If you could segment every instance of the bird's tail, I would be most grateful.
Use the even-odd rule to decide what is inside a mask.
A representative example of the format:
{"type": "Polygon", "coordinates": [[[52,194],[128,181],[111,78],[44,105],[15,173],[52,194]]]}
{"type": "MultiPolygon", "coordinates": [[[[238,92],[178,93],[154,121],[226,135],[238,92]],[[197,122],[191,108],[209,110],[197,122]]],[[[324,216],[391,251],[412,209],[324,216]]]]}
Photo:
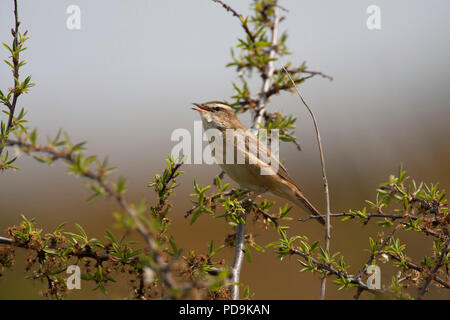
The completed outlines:
{"type": "Polygon", "coordinates": [[[323,225],[325,225],[325,220],[322,215],[309,201],[295,184],[290,181],[284,181],[284,188],[279,188],[271,191],[272,193],[285,199],[291,201],[304,210],[308,213],[314,216],[318,216],[319,217],[314,219],[323,225]]]}
{"type": "Polygon", "coordinates": [[[315,220],[317,220],[323,225],[325,225],[325,221],[321,214],[306,198],[301,192],[301,191],[297,189],[295,193],[295,203],[305,210],[311,214],[315,216],[319,216],[320,217],[315,220]]]}

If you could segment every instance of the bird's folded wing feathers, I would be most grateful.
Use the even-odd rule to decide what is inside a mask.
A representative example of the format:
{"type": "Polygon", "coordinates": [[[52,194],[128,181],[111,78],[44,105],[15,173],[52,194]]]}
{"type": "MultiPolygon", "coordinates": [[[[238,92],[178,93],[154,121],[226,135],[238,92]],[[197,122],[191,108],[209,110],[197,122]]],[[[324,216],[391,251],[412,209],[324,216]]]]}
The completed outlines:
{"type": "Polygon", "coordinates": [[[271,167],[278,170],[273,172],[273,174],[277,174],[283,179],[297,187],[300,190],[291,178],[288,173],[285,167],[280,163],[279,159],[272,154],[271,150],[267,148],[267,144],[257,138],[254,134],[247,130],[246,133],[248,137],[248,142],[246,139],[245,147],[241,144],[237,143],[236,148],[236,152],[239,153],[241,152],[245,154],[246,163],[254,163],[270,172],[271,167]],[[252,144],[254,146],[258,146],[258,153],[254,154],[248,146],[252,144]]]}

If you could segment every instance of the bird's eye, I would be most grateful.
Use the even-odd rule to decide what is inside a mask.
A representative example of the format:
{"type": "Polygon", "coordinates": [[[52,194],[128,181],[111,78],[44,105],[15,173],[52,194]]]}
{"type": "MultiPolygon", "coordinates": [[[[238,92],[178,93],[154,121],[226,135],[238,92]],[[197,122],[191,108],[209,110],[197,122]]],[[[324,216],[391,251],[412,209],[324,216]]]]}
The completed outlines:
{"type": "Polygon", "coordinates": [[[218,107],[214,107],[213,109],[214,111],[218,111],[222,108],[218,107]]]}

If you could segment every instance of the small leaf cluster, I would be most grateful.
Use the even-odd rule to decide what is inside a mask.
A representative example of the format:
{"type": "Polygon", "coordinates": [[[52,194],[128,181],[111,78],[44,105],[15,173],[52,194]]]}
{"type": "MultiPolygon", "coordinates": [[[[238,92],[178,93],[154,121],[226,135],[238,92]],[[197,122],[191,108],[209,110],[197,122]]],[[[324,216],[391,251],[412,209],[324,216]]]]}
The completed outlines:
{"type": "Polygon", "coordinates": [[[118,241],[110,231],[106,232],[106,241],[102,241],[95,238],[89,238],[86,232],[80,225],[76,224],[77,233],[64,231],[64,224],[59,225],[54,232],[43,234],[42,229],[36,229],[36,223],[34,219],[29,220],[22,215],[22,225],[10,228],[9,232],[15,241],[15,245],[31,250],[31,254],[28,259],[27,272],[32,273],[25,278],[30,279],[39,279],[47,282],[48,291],[43,294],[56,299],[64,298],[67,293],[65,274],[69,265],[77,264],[85,270],[82,276],[83,280],[96,282],[94,290],[99,290],[106,294],[105,284],[116,281],[112,276],[113,271],[120,272],[125,265],[137,270],[141,268],[139,257],[143,251],[139,249],[135,250],[131,246],[133,242],[124,241],[124,236],[118,241]]]}
{"type": "MultiPolygon", "coordinates": [[[[245,38],[239,38],[236,47],[231,49],[232,61],[225,66],[234,68],[238,74],[239,82],[232,82],[234,92],[229,103],[238,114],[250,110],[258,111],[260,107],[265,107],[264,123],[257,123],[263,128],[280,129],[280,140],[287,142],[295,142],[299,150],[302,148],[296,143],[294,126],[295,118],[291,116],[284,116],[278,112],[269,113],[265,105],[273,95],[277,95],[283,92],[289,92],[293,90],[293,86],[289,78],[281,68],[276,69],[272,64],[290,53],[286,44],[287,33],[283,31],[273,44],[272,39],[272,32],[285,17],[275,18],[274,11],[278,4],[276,0],[253,0],[251,6],[252,14],[247,17],[239,16],[241,25],[245,33],[245,38]],[[270,85],[257,95],[252,94],[249,87],[250,79],[255,71],[259,76],[262,83],[269,79],[270,85]]],[[[316,75],[331,78],[319,72],[309,72],[304,61],[299,67],[291,67],[291,61],[286,65],[295,83],[299,84],[316,75]],[[307,76],[303,76],[306,72],[307,76]]]]}
{"type": "Polygon", "coordinates": [[[28,92],[30,88],[34,86],[35,84],[31,82],[31,76],[27,76],[25,80],[22,82],[19,81],[18,76],[19,69],[26,64],[26,60],[20,60],[20,53],[27,49],[24,45],[29,38],[27,35],[29,31],[25,31],[22,35],[20,32],[16,32],[12,30],[13,37],[13,41],[12,46],[6,45],[8,44],[2,42],[3,46],[7,49],[10,55],[11,61],[5,59],[4,62],[9,66],[14,77],[15,87],[11,89],[5,94],[0,90],[0,102],[1,102],[10,109],[12,108],[14,103],[13,99],[24,93],[28,92]]]}
{"type": "MultiPolygon", "coordinates": [[[[19,80],[19,69],[26,64],[26,60],[20,60],[20,53],[26,50],[25,43],[28,38],[28,31],[26,31],[22,34],[18,29],[20,24],[17,20],[15,28],[11,30],[13,41],[11,47],[5,43],[2,43],[4,47],[8,50],[11,60],[3,60],[10,67],[13,77],[14,83],[14,87],[4,91],[0,90],[0,104],[4,105],[7,109],[2,111],[7,117],[6,121],[0,119],[0,156],[5,146],[6,139],[12,135],[18,128],[26,132],[24,124],[28,121],[24,119],[25,115],[25,110],[22,108],[18,116],[15,115],[17,103],[19,96],[30,91],[28,90],[36,84],[31,82],[31,76],[27,76],[23,81],[19,80]]],[[[17,168],[10,165],[15,159],[10,160],[7,155],[6,157],[0,157],[0,169],[0,170],[11,169],[17,170],[17,168]]]]}
{"type": "MultiPolygon", "coordinates": [[[[167,164],[167,168],[165,168],[162,175],[156,174],[153,182],[149,183],[148,186],[154,188],[154,189],[158,196],[159,201],[159,205],[153,208],[154,214],[160,214],[170,195],[174,193],[174,189],[179,185],[176,181],[176,178],[184,172],[179,170],[179,169],[184,162],[184,158],[183,160],[177,162],[168,155],[166,160],[167,164]]],[[[166,215],[169,209],[167,205],[162,214],[166,215]]]]}
{"type": "Polygon", "coordinates": [[[282,141],[287,142],[295,142],[296,140],[295,133],[294,129],[296,128],[295,123],[297,119],[291,115],[285,116],[279,112],[275,112],[271,113],[266,112],[265,115],[266,120],[265,125],[259,124],[260,128],[268,130],[278,130],[279,132],[278,138],[282,141]]]}
{"type": "Polygon", "coordinates": [[[279,259],[283,260],[286,256],[297,255],[302,258],[297,260],[302,267],[301,272],[309,271],[326,276],[332,274],[338,277],[333,282],[341,287],[339,289],[354,287],[358,285],[354,283],[351,276],[347,274],[347,270],[349,267],[345,262],[343,257],[340,252],[338,252],[331,254],[329,250],[319,247],[319,242],[316,241],[311,244],[306,236],[299,236],[299,235],[288,237],[287,233],[288,227],[286,226],[281,226],[277,228],[281,238],[277,241],[270,243],[265,247],[273,247],[279,259]]]}
{"type": "Polygon", "coordinates": [[[413,179],[410,183],[406,171],[401,164],[396,174],[390,175],[388,181],[381,184],[376,193],[375,201],[365,200],[373,214],[365,207],[361,210],[351,210],[343,217],[344,221],[354,218],[358,219],[366,225],[371,218],[382,217],[381,221],[375,222],[379,226],[385,228],[393,228],[391,234],[385,239],[381,238],[382,232],[378,237],[378,241],[369,236],[370,249],[366,250],[370,253],[372,264],[377,256],[385,263],[392,259],[392,266],[399,269],[398,274],[393,276],[392,285],[383,292],[390,292],[395,298],[411,298],[410,294],[404,290],[410,286],[419,289],[418,299],[423,297],[431,280],[438,286],[445,286],[444,282],[448,282],[448,274],[444,271],[448,268],[450,254],[448,250],[449,241],[448,226],[450,221],[448,211],[448,207],[445,190],[440,190],[437,184],[427,184],[423,182],[416,183],[413,179]],[[425,255],[420,263],[414,263],[412,258],[406,254],[406,243],[402,242],[400,238],[391,236],[399,229],[419,233],[423,236],[433,237],[431,255],[425,255]],[[385,211],[391,208],[392,214],[385,211]]]}
{"type": "MultiPolygon", "coordinates": [[[[253,214],[255,221],[261,221],[265,228],[270,227],[276,228],[280,220],[292,220],[287,215],[292,207],[286,204],[284,207],[279,208],[277,213],[268,213],[275,203],[264,200],[259,203],[253,200],[250,191],[243,189],[233,189],[229,190],[229,184],[224,184],[218,175],[215,181],[217,188],[217,192],[207,192],[211,190],[210,184],[202,188],[194,179],[194,193],[190,196],[194,198],[192,201],[194,205],[192,209],[187,212],[186,217],[192,215],[190,222],[191,226],[197,220],[200,215],[205,214],[212,216],[217,219],[224,219],[228,225],[234,228],[240,223],[245,224],[249,216],[253,214]]],[[[259,252],[264,252],[264,248],[255,242],[255,236],[247,232],[245,239],[245,252],[247,261],[252,262],[251,250],[248,248],[252,248],[259,252]]],[[[225,240],[226,246],[234,246],[235,235],[231,234],[225,240]]]]}

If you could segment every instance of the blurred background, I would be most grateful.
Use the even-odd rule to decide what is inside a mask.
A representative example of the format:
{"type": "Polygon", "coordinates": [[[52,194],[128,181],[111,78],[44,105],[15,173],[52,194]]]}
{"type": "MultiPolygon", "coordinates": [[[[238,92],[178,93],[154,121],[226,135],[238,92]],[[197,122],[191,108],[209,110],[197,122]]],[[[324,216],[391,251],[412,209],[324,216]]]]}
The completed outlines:
{"type": "MultiPolygon", "coordinates": [[[[22,70],[22,75],[31,74],[36,86],[19,100],[19,107],[26,107],[30,127],[37,127],[42,141],[62,128],[76,141],[87,141],[88,153],[109,157],[110,164],[119,168],[117,175],[129,178],[128,198],[132,201],[155,199],[155,194],[146,184],[165,167],[165,157],[175,143],[170,141],[171,132],[178,127],[193,131],[193,121],[200,118],[190,108],[191,102],[228,99],[233,93],[231,82],[238,80],[235,71],[224,67],[230,60],[230,49],[243,34],[237,19],[210,0],[187,1],[137,0],[52,0],[20,0],[19,5],[21,28],[29,30],[28,49],[22,55],[29,62],[22,70]],[[81,7],[81,30],[68,30],[66,8],[73,3],[81,7]]],[[[287,44],[293,54],[281,62],[293,61],[297,65],[306,60],[310,70],[321,71],[333,77],[334,81],[316,77],[301,85],[300,89],[316,113],[324,145],[330,188],[332,212],[363,208],[365,199],[374,200],[376,187],[402,164],[416,181],[437,182],[446,190],[450,185],[450,129],[448,122],[450,115],[450,42],[449,31],[450,3],[444,0],[416,1],[387,0],[305,1],[284,0],[279,3],[289,10],[280,28],[289,32],[287,44]],[[366,27],[367,7],[376,3],[381,9],[381,30],[371,31],[366,27]]],[[[39,226],[49,231],[64,221],[73,232],[75,222],[81,224],[91,237],[102,238],[106,228],[113,229],[112,211],[120,209],[112,200],[100,200],[90,205],[86,201],[89,195],[82,180],[68,175],[63,164],[43,165],[25,155],[15,163],[21,168],[16,173],[10,170],[0,174],[0,235],[4,236],[8,226],[20,223],[20,214],[38,219],[39,226]]],[[[309,273],[301,273],[295,256],[280,262],[269,248],[264,254],[254,252],[252,264],[245,262],[241,280],[250,287],[255,299],[317,299],[319,292],[319,278],[309,273]]],[[[300,153],[293,144],[284,144],[280,153],[290,173],[316,207],[324,208],[319,157],[311,119],[295,95],[286,94],[271,101],[267,108],[298,116],[296,135],[303,149],[300,153]]],[[[184,249],[205,252],[211,238],[218,246],[233,230],[222,221],[204,215],[192,227],[183,215],[191,206],[189,195],[193,189],[193,177],[202,185],[211,183],[214,176],[220,172],[217,166],[185,165],[170,217],[173,221],[171,232],[184,249]]],[[[331,250],[341,252],[355,273],[367,259],[368,236],[376,237],[378,228],[351,222],[333,222],[331,250]]],[[[5,271],[0,279],[0,299],[40,298],[41,283],[24,279],[25,252],[18,250],[17,264],[13,271],[5,271]]],[[[13,21],[13,0],[0,2],[0,41],[10,44],[13,21]]],[[[431,250],[431,238],[399,233],[408,244],[406,253],[416,259],[431,250]]],[[[312,240],[323,240],[323,232],[317,223],[292,221],[290,234],[305,234],[312,240]]],[[[259,244],[264,245],[279,238],[273,230],[266,231],[250,222],[249,227],[259,244]]],[[[69,293],[69,298],[105,298],[82,282],[82,289],[69,293]]],[[[352,298],[354,291],[340,291],[329,281],[326,298],[343,299],[352,298]]],[[[0,89],[12,87],[9,67],[0,63],[0,89]]],[[[106,298],[123,298],[127,292],[125,282],[107,287],[111,294],[106,298]]],[[[248,15],[250,1],[227,0],[228,4],[244,15],[248,15]]],[[[433,288],[429,297],[448,300],[450,294],[433,288]]],[[[232,249],[227,247],[219,256],[231,263],[232,249]]],[[[392,274],[387,267],[381,283],[389,286],[392,274]]],[[[296,207],[289,214],[296,218],[306,215],[296,207]]],[[[3,59],[9,58],[4,48],[0,53],[3,59]]],[[[243,115],[242,120],[248,125],[249,118],[243,115]]]]}

